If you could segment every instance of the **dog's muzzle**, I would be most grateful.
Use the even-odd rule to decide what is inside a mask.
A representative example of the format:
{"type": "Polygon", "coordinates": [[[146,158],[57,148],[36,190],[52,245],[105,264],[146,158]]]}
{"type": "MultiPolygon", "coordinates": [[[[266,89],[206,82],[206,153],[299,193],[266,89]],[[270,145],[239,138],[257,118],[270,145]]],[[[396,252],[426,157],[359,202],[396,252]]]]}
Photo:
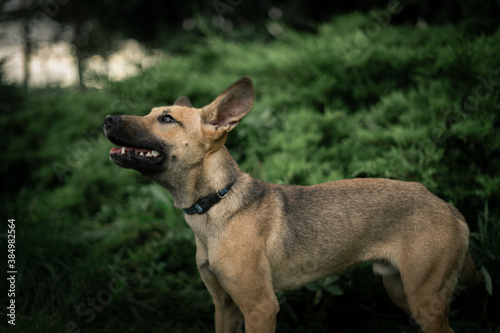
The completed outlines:
{"type": "Polygon", "coordinates": [[[116,115],[107,115],[105,118],[105,129],[107,126],[111,126],[121,121],[121,117],[116,115]]]}
{"type": "Polygon", "coordinates": [[[104,127],[104,131],[108,139],[115,144],[122,147],[113,147],[110,151],[110,159],[116,164],[122,167],[135,169],[141,172],[150,172],[155,171],[163,160],[165,155],[159,143],[151,137],[149,133],[134,122],[127,118],[115,115],[109,115],[105,117],[104,127]]]}

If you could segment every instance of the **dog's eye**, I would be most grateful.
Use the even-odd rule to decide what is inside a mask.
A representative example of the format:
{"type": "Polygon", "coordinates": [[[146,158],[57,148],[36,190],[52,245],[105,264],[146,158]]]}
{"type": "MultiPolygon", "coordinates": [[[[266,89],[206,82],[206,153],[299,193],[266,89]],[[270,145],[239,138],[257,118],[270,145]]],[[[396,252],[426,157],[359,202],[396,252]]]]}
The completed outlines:
{"type": "Polygon", "coordinates": [[[167,114],[168,115],[163,115],[159,117],[159,121],[162,123],[176,123],[176,121],[171,115],[167,114]]]}

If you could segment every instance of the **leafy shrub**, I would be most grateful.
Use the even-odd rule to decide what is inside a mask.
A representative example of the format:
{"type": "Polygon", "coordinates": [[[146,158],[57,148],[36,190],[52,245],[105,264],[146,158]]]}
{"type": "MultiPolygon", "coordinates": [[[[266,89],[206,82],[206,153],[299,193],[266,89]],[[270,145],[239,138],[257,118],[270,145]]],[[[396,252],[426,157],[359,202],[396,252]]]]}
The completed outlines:
{"type": "MultiPolygon", "coordinates": [[[[367,36],[365,28],[374,18],[351,13],[319,27],[315,35],[286,31],[282,38],[270,44],[229,42],[213,37],[137,76],[120,82],[109,82],[101,91],[16,91],[24,100],[5,102],[16,110],[1,114],[0,129],[7,139],[2,167],[2,209],[19,220],[19,291],[24,303],[18,314],[25,331],[61,331],[71,321],[84,331],[184,331],[203,332],[212,330],[213,305],[195,269],[193,236],[166,191],[151,183],[134,171],[122,169],[109,162],[107,154],[111,145],[104,137],[101,129],[104,116],[111,113],[145,115],[152,106],[171,104],[179,95],[188,95],[198,108],[210,102],[221,90],[244,74],[254,77],[256,96],[255,108],[229,137],[227,146],[242,168],[253,176],[270,182],[308,184],[353,177],[384,177],[423,182],[434,193],[455,205],[464,213],[472,229],[472,250],[477,261],[492,278],[493,296],[498,288],[498,216],[483,210],[485,201],[493,205],[500,199],[500,143],[498,106],[500,94],[499,30],[491,34],[472,37],[450,26],[421,28],[383,26],[378,34],[367,36]],[[105,294],[111,279],[117,274],[124,276],[123,292],[116,293],[100,311],[80,313],[76,310],[81,303],[89,311],[88,299],[105,294]]],[[[408,330],[408,319],[392,306],[368,265],[279,297],[282,311],[278,325],[280,331],[325,331],[336,326],[346,331],[375,331],[408,330]],[[398,320],[381,320],[385,309],[398,320]],[[368,318],[364,329],[354,324],[368,318]]],[[[499,320],[493,316],[500,308],[497,300],[481,291],[477,293],[484,307],[466,312],[455,308],[451,318],[458,325],[465,320],[492,333],[499,320]]]]}

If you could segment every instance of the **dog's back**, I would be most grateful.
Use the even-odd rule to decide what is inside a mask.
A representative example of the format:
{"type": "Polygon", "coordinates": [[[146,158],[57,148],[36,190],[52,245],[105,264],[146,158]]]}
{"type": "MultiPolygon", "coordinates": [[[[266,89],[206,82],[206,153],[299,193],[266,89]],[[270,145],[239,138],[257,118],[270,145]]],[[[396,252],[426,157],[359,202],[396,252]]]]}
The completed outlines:
{"type": "MultiPolygon", "coordinates": [[[[256,223],[267,224],[267,228],[275,229],[280,234],[279,245],[270,243],[272,263],[278,268],[274,283],[277,290],[293,288],[326,276],[340,272],[353,265],[365,261],[384,262],[391,265],[399,271],[403,253],[415,253],[421,248],[440,257],[442,252],[441,246],[446,246],[448,251],[454,251],[449,255],[463,258],[467,249],[469,233],[464,219],[457,210],[425,189],[420,183],[407,182],[384,179],[354,179],[337,181],[311,186],[278,185],[255,181],[259,185],[253,185],[250,189],[259,189],[264,196],[257,206],[252,205],[252,212],[272,211],[265,220],[259,219],[256,223]],[[448,244],[452,239],[454,244],[450,249],[448,244]]],[[[461,264],[457,262],[457,270],[461,264]]]]}

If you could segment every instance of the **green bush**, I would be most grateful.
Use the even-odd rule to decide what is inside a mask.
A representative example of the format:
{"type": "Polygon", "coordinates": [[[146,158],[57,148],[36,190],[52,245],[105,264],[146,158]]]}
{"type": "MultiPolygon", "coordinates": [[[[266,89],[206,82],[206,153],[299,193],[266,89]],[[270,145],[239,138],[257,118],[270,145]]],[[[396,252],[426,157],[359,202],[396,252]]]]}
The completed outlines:
{"type": "MultiPolygon", "coordinates": [[[[167,192],[131,170],[120,169],[107,159],[111,145],[101,132],[104,115],[114,113],[144,115],[154,106],[171,104],[179,95],[188,95],[198,108],[208,103],[241,75],[251,75],[257,91],[254,109],[228,138],[227,146],[242,168],[256,178],[277,183],[309,184],[354,177],[383,177],[423,182],[430,190],[458,207],[465,215],[472,230],[471,250],[485,275],[491,276],[492,297],[480,289],[474,296],[481,306],[469,307],[467,292],[452,307],[452,326],[495,333],[500,305],[497,299],[500,251],[496,205],[500,198],[500,115],[498,111],[500,96],[500,29],[490,35],[470,36],[450,26],[421,28],[382,26],[378,34],[367,36],[365,28],[374,18],[356,13],[335,18],[331,23],[320,26],[316,35],[286,31],[282,38],[270,43],[229,42],[213,37],[139,75],[121,82],[107,82],[105,89],[80,92],[61,90],[27,92],[1,85],[0,94],[16,92],[21,98],[1,103],[0,128],[6,139],[2,169],[2,211],[18,220],[18,298],[23,300],[18,312],[19,328],[25,332],[63,331],[74,324],[85,332],[183,332],[204,332],[213,330],[213,306],[196,270],[194,237],[167,192]],[[88,300],[99,299],[107,304],[93,309],[88,300]],[[123,288],[109,289],[115,278],[123,288]],[[485,202],[493,209],[484,211],[485,202]]],[[[279,331],[316,332],[335,328],[347,332],[411,330],[408,318],[391,304],[368,265],[279,297],[282,309],[278,325],[279,331]]]]}

